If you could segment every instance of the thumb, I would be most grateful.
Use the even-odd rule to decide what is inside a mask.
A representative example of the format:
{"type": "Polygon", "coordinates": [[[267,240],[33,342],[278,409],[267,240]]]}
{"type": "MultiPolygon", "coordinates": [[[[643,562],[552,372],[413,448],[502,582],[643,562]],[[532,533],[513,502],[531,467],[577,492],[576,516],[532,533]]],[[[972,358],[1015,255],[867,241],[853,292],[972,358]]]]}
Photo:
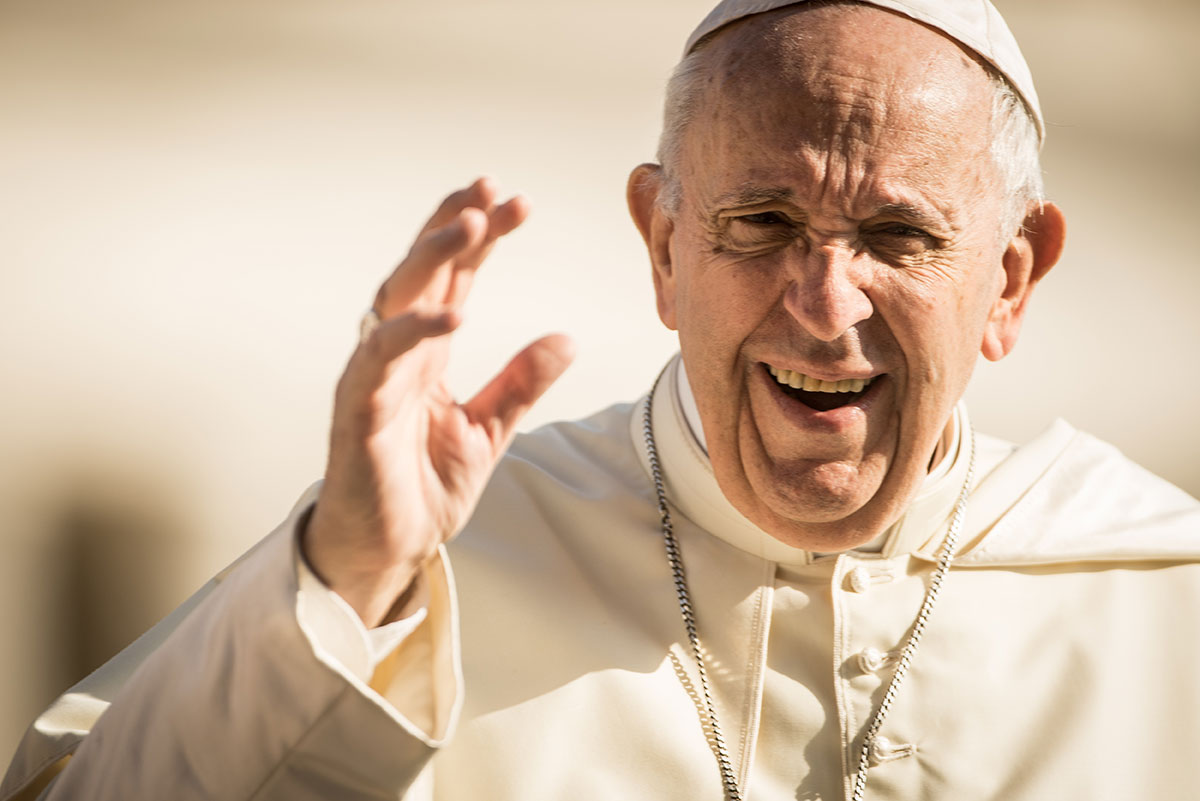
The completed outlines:
{"type": "Polygon", "coordinates": [[[561,375],[571,363],[575,354],[574,342],[566,334],[551,334],[535,341],[522,350],[463,407],[470,419],[484,427],[497,453],[505,447],[514,434],[516,423],[561,375]]]}

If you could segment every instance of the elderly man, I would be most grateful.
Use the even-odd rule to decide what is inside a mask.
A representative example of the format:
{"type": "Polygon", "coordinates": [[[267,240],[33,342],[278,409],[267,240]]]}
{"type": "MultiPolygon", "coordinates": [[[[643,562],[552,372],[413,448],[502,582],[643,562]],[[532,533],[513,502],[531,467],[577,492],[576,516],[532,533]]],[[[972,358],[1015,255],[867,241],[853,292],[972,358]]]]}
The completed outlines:
{"type": "Polygon", "coordinates": [[[1060,211],[1042,200],[1036,157],[1042,124],[1028,70],[995,9],[979,1],[877,0],[871,4],[723,2],[697,30],[670,84],[659,165],[640,165],[629,179],[629,207],[649,250],[660,319],[679,334],[681,349],[644,400],[510,441],[516,420],[570,362],[569,343],[555,336],[530,345],[469,403],[456,404],[441,383],[448,341],[473,275],[495,241],[521,223],[527,206],[482,180],[446,199],[380,292],[338,389],[327,478],[276,532],[175,614],[67,695],[34,724],[4,784],[3,797],[84,798],[907,799],[1192,798],[1198,787],[1189,763],[1197,748],[1200,571],[1197,502],[1062,423],[1023,448],[974,434],[960,400],[978,354],[998,360],[1013,348],[1032,289],[1058,259],[1065,231],[1060,211]]]}

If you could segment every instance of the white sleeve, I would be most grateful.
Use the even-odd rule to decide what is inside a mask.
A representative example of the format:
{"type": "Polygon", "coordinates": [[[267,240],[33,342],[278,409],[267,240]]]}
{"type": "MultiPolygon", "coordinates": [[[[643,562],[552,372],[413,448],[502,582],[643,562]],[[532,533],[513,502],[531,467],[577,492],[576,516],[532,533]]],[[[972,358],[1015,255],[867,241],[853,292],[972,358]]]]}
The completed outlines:
{"type": "Polygon", "coordinates": [[[310,633],[314,643],[364,681],[368,681],[375,670],[428,616],[429,590],[423,574],[416,578],[414,605],[416,609],[406,617],[369,630],[346,601],[318,578],[297,549],[295,562],[299,580],[299,594],[303,600],[297,609],[300,626],[310,633]]]}
{"type": "MultiPolygon", "coordinates": [[[[349,606],[310,574],[310,583],[297,568],[296,526],[312,498],[302,500],[288,520],[216,581],[159,645],[118,667],[135,671],[113,682],[112,669],[101,668],[106,687],[124,684],[43,797],[54,800],[159,798],[188,799],[371,799],[400,796],[415,781],[435,749],[446,741],[457,717],[462,695],[453,581],[444,551],[423,568],[422,577],[429,598],[423,613],[379,637],[402,636],[402,642],[384,654],[374,654],[371,639],[349,606]]],[[[65,736],[45,735],[39,751],[37,726],[51,727],[48,713],[37,721],[13,765],[22,764],[25,776],[6,775],[1,798],[18,798],[37,783],[40,770],[65,756],[91,724],[76,714],[65,736]]],[[[89,696],[86,679],[54,706],[66,720],[65,708],[103,707],[108,699],[89,696]]]]}

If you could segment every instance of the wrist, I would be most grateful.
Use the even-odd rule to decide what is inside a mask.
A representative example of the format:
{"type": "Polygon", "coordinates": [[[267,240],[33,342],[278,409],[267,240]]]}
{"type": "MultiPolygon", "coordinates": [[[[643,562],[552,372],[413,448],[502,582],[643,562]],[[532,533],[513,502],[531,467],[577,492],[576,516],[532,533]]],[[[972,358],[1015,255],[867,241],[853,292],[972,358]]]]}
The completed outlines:
{"type": "Polygon", "coordinates": [[[413,604],[419,602],[420,594],[415,591],[421,565],[404,561],[394,563],[379,555],[365,553],[365,549],[346,543],[344,537],[330,536],[327,525],[320,518],[319,505],[314,505],[298,522],[299,553],[308,568],[326,587],[335,592],[356,612],[367,628],[373,628],[411,613],[413,604]]]}

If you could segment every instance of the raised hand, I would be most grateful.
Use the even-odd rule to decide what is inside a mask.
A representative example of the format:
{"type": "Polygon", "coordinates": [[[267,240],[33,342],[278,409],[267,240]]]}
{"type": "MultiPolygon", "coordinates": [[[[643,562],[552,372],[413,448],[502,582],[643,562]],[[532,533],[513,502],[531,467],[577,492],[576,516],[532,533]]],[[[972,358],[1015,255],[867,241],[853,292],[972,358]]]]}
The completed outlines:
{"type": "Polygon", "coordinates": [[[564,335],[547,336],[522,349],[471,401],[456,403],[444,383],[450,335],[461,322],[460,311],[475,273],[498,238],[517,228],[529,213],[528,203],[520,195],[497,205],[494,184],[485,178],[447,197],[419,234],[407,256],[380,288],[373,306],[381,321],[353,353],[337,387],[329,455],[324,484],[303,540],[304,553],[317,574],[358,612],[368,627],[379,624],[411,583],[420,565],[465,524],[491,472],[512,437],[518,420],[571,363],[572,345],[564,335]]]}

